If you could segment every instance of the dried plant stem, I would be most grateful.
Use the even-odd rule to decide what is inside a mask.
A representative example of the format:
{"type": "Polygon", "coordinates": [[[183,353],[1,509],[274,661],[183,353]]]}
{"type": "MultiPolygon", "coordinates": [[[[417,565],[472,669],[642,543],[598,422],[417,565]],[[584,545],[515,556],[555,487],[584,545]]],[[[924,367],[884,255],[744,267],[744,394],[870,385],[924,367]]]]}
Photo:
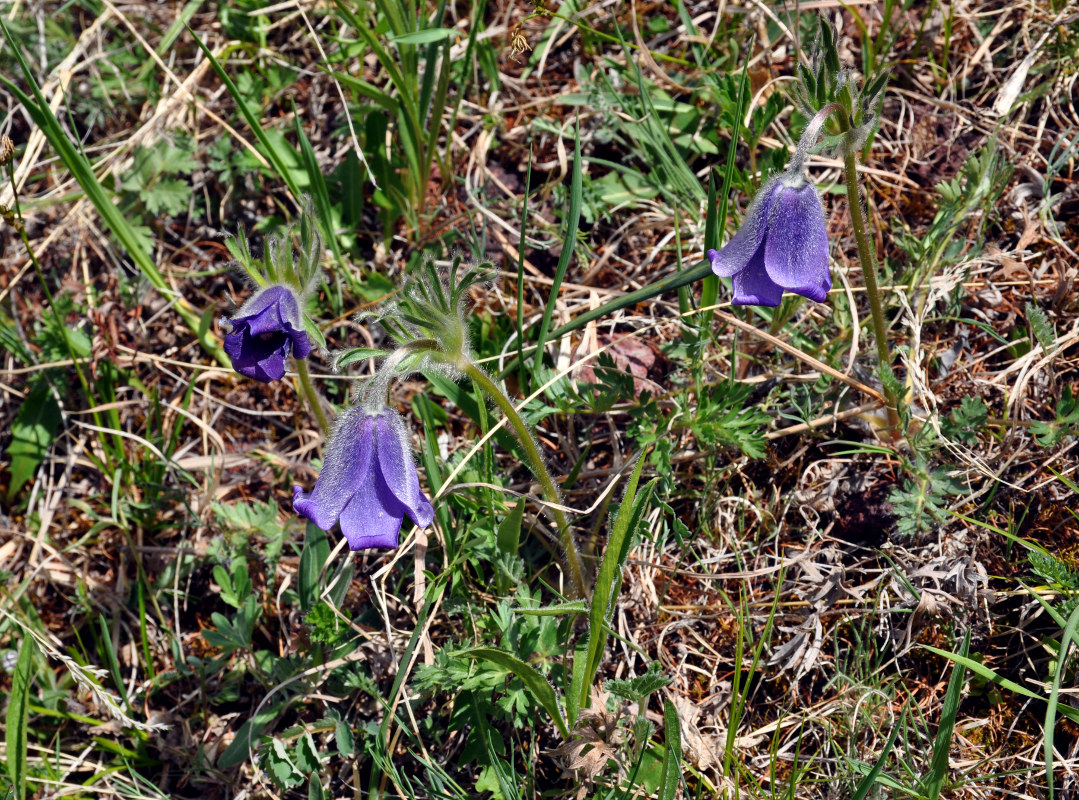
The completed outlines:
{"type": "MultiPolygon", "coordinates": [[[[559,504],[561,498],[531,432],[518,413],[511,400],[491,378],[479,367],[470,361],[462,359],[461,370],[487,395],[493,400],[506,417],[524,451],[531,470],[540,483],[546,499],[550,504],[559,504]]],[[[568,573],[577,596],[587,597],[587,587],[582,559],[565,515],[559,507],[547,506],[548,510],[557,525],[568,573]]]]}
{"type": "Polygon", "coordinates": [[[318,423],[324,437],[328,438],[331,430],[331,425],[321,405],[320,398],[311,381],[306,359],[295,359],[298,380],[303,394],[318,423]]]}
{"type": "MultiPolygon", "coordinates": [[[[845,147],[844,164],[848,204],[870,306],[879,364],[881,368],[890,367],[891,357],[888,345],[887,332],[874,254],[868,238],[865,220],[862,211],[860,189],[858,182],[856,157],[852,147],[845,147]]],[[[884,386],[889,425],[895,431],[899,430],[898,399],[887,385],[884,386]]]]}

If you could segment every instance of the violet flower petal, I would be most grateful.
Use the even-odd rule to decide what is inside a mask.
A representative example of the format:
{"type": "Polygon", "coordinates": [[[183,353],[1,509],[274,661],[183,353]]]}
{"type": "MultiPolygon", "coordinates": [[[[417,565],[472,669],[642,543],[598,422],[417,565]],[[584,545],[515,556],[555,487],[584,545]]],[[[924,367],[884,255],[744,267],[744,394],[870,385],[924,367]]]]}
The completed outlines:
{"type": "Polygon", "coordinates": [[[709,249],[705,255],[711,262],[713,273],[720,277],[731,277],[746,268],[750,261],[762,247],[773,209],[784,186],[777,178],[764,184],[747,210],[743,223],[728,243],[720,250],[709,249]]]}
{"type": "Polygon", "coordinates": [[[373,461],[374,419],[358,407],[344,413],[337,424],[326,451],[322,469],[312,493],[306,495],[299,486],[294,487],[293,509],[325,531],[330,530],[356,495],[366,485],[371,483],[374,476],[373,461]]]}
{"type": "Polygon", "coordinates": [[[823,302],[831,285],[828,263],[828,243],[822,207],[817,192],[810,183],[798,188],[785,187],[778,197],[766,238],[764,253],[764,263],[769,277],[782,288],[802,295],[817,302],[823,302]]]}
{"type": "Polygon", "coordinates": [[[340,520],[342,533],[348,541],[351,550],[374,548],[397,548],[405,509],[386,485],[378,471],[373,469],[369,472],[369,479],[363,482],[341,514],[340,520]]]}
{"type": "Polygon", "coordinates": [[[783,288],[775,283],[769,276],[765,268],[763,248],[749,262],[744,269],[734,275],[732,305],[749,305],[778,306],[782,300],[783,288]]]}
{"type": "Polygon", "coordinates": [[[380,416],[376,421],[376,453],[380,474],[389,490],[397,499],[414,522],[421,527],[429,526],[433,520],[433,507],[420,489],[417,472],[402,420],[395,414],[389,413],[380,416]]]}

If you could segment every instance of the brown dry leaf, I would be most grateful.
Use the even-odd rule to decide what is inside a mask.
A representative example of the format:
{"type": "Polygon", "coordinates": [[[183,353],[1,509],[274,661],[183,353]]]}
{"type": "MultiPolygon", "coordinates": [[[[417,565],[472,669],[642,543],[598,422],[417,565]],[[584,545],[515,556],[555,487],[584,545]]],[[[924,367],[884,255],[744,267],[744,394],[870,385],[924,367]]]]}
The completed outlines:
{"type": "Polygon", "coordinates": [[[547,753],[559,757],[564,773],[569,777],[583,777],[589,782],[606,769],[609,760],[614,760],[621,770],[621,767],[615,748],[601,737],[599,733],[588,725],[578,727],[573,733],[580,738],[570,739],[547,753]]]}
{"type": "Polygon", "coordinates": [[[565,776],[581,780],[581,785],[577,793],[578,800],[586,796],[594,781],[595,777],[606,770],[609,761],[614,761],[620,775],[623,771],[623,766],[618,754],[619,747],[625,740],[624,732],[618,727],[619,713],[607,711],[608,693],[597,687],[592,687],[590,707],[581,711],[578,725],[572,733],[574,737],[546,753],[557,757],[565,776]]]}
{"type": "Polygon", "coordinates": [[[677,710],[681,729],[683,755],[693,766],[702,771],[721,765],[715,754],[721,747],[715,737],[702,733],[697,724],[701,714],[699,706],[690,699],[679,695],[673,695],[671,700],[677,710]]]}
{"type": "MultiPolygon", "coordinates": [[[[651,347],[631,336],[620,336],[600,335],[595,338],[595,346],[591,346],[587,338],[583,341],[576,354],[577,359],[589,355],[599,348],[610,345],[605,354],[610,355],[617,369],[629,372],[634,378],[634,392],[636,397],[646,390],[654,394],[660,389],[656,383],[648,379],[648,373],[656,365],[656,353],[651,347]]],[[[577,371],[576,378],[583,383],[598,383],[593,359],[581,366],[577,371]]]]}

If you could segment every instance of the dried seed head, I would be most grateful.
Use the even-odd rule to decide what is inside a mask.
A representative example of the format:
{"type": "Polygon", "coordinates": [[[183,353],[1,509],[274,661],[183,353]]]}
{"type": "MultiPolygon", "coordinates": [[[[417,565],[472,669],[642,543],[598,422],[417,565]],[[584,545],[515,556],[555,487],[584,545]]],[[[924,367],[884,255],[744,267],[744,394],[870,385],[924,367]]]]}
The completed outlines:
{"type": "Polygon", "coordinates": [[[0,136],[0,166],[6,165],[13,159],[15,151],[15,146],[13,140],[9,137],[5,135],[0,136]]]}

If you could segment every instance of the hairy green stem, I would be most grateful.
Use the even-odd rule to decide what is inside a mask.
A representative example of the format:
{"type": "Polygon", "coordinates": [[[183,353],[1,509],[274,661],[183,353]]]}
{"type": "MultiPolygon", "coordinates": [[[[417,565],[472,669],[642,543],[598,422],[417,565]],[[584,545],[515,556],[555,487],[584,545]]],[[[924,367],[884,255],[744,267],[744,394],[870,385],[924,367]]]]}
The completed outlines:
{"type": "MultiPolygon", "coordinates": [[[[846,146],[844,154],[844,164],[848,204],[871,311],[876,347],[880,368],[890,368],[891,360],[887,337],[887,331],[873,250],[870,244],[862,211],[860,189],[858,182],[856,157],[851,146],[846,146]]],[[[899,430],[898,400],[888,385],[884,385],[884,392],[886,400],[889,425],[895,431],[899,430]]]]}
{"type": "Polygon", "coordinates": [[[306,359],[295,359],[297,375],[301,389],[305,397],[307,403],[317,420],[323,436],[328,438],[331,431],[331,425],[321,405],[320,398],[311,381],[306,359]]]}
{"type": "MultiPolygon", "coordinates": [[[[479,388],[493,400],[506,417],[524,451],[531,470],[540,483],[546,499],[551,504],[560,504],[561,497],[547,468],[532,434],[509,398],[493,380],[479,367],[466,358],[458,366],[479,388]]],[[[587,587],[582,559],[565,515],[561,509],[553,505],[547,507],[558,528],[560,543],[563,549],[568,573],[576,594],[582,598],[587,596],[587,587]]]]}

